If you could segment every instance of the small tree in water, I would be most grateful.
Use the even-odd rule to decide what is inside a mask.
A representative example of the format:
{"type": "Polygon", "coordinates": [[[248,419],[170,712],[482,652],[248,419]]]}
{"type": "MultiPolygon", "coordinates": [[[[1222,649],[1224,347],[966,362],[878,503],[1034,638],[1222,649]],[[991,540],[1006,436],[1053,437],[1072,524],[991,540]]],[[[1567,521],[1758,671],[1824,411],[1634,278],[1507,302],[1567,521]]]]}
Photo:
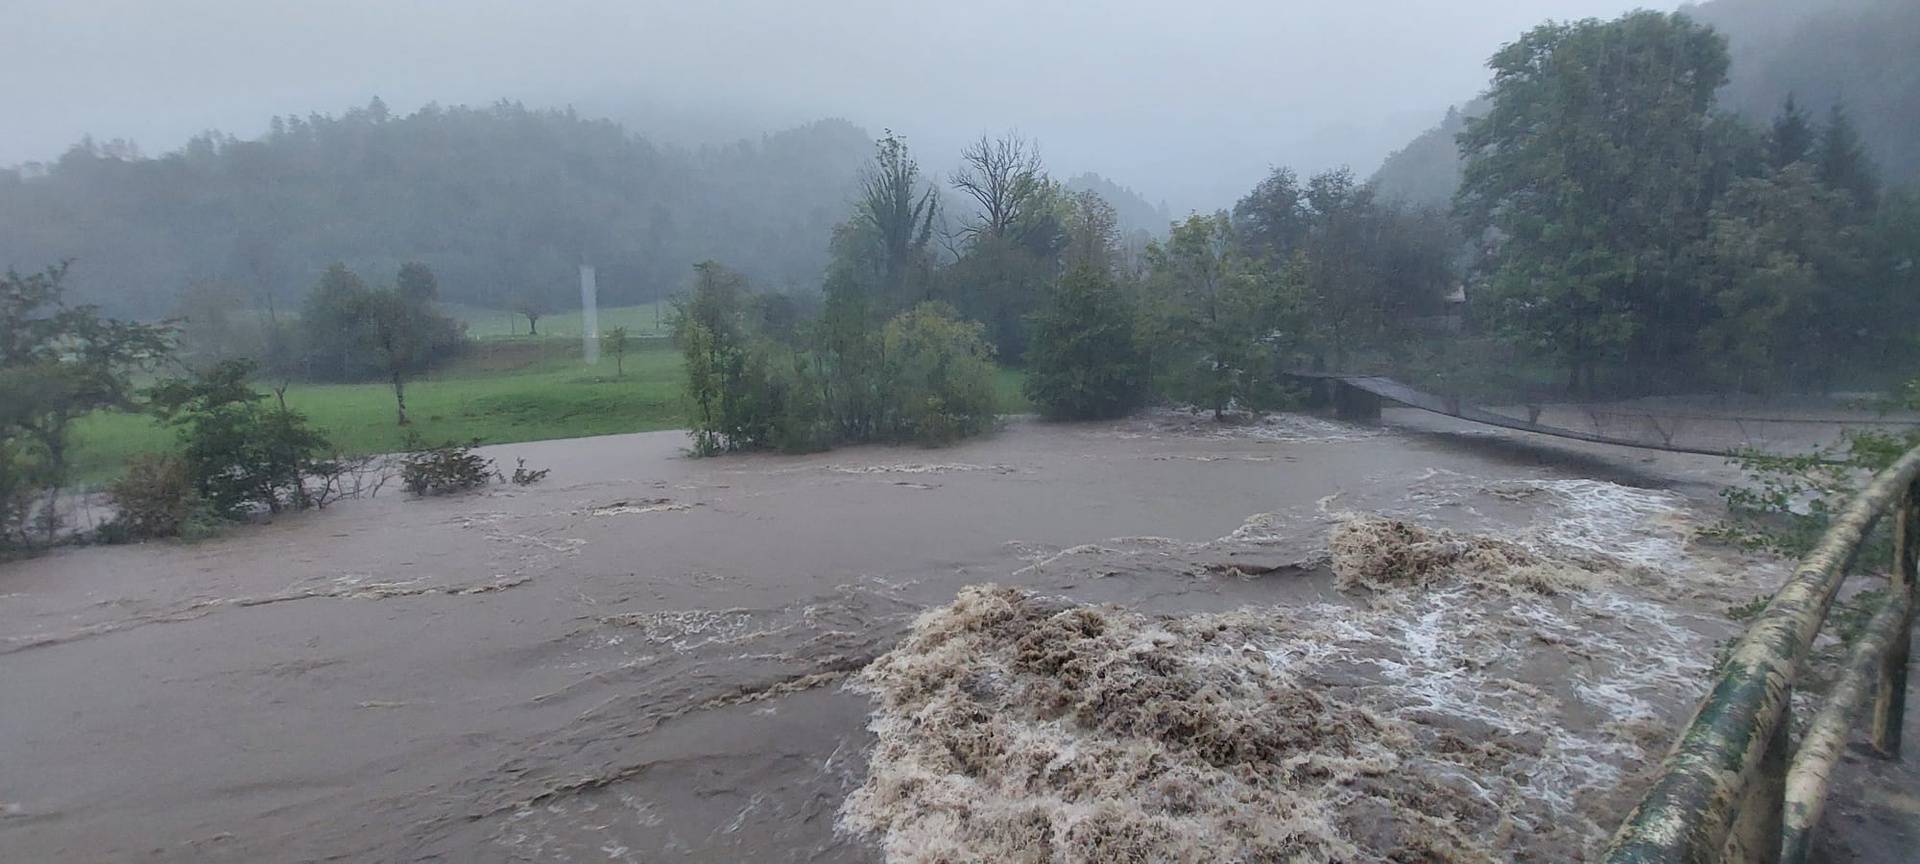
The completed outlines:
{"type": "Polygon", "coordinates": [[[308,426],[306,416],[282,406],[267,406],[265,394],[253,390],[247,380],[254,368],[250,361],[226,361],[191,379],[173,379],[151,389],[152,409],[162,420],[178,428],[186,473],[197,496],[224,518],[238,518],[257,505],[275,513],[287,508],[302,509],[311,504],[305,483],[308,477],[325,472],[328,443],[324,435],[308,426]]]}
{"type": "Polygon", "coordinates": [[[762,388],[755,386],[765,376],[751,374],[747,323],[744,317],[745,278],[710,260],[695,266],[695,283],[690,296],[675,309],[673,336],[686,361],[689,422],[696,452],[703,455],[753,447],[763,440],[765,418],[755,411],[755,394],[762,388]]]}

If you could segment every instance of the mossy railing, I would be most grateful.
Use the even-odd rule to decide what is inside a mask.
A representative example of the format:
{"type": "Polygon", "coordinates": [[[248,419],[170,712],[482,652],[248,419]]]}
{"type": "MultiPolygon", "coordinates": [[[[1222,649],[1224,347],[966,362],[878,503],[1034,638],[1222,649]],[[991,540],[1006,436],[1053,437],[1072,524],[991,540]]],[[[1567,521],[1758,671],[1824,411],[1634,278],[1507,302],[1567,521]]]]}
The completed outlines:
{"type": "Polygon", "coordinates": [[[1829,779],[1869,693],[1872,697],[1870,729],[1873,747],[1886,758],[1898,758],[1914,601],[1916,566],[1920,559],[1920,447],[1873,477],[1868,486],[1835,517],[1829,529],[1735,646],[1725,670],[1708,693],[1646,794],[1616,833],[1602,860],[1615,864],[1805,861],[1824,805],[1829,779]],[[1855,643],[1839,678],[1795,748],[1790,751],[1791,695],[1797,675],[1857,554],[1880,516],[1893,513],[1894,563],[1885,600],[1855,643]]]}

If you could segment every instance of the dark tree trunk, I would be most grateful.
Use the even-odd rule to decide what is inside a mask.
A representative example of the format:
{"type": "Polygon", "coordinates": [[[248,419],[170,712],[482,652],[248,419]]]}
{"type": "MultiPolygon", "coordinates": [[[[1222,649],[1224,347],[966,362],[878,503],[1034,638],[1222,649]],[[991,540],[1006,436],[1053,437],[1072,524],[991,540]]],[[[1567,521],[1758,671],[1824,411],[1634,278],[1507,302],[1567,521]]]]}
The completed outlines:
{"type": "Polygon", "coordinates": [[[392,373],[391,380],[396,399],[397,417],[397,425],[402,426],[409,425],[404,398],[404,384],[401,372],[396,368],[392,373]]]}

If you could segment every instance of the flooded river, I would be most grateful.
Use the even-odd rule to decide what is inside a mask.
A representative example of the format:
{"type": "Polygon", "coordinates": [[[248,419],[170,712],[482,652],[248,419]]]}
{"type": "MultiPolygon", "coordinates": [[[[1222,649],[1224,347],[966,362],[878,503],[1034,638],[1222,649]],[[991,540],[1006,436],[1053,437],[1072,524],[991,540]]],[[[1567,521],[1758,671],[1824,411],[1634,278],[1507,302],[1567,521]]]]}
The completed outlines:
{"type": "Polygon", "coordinates": [[[390,491],[195,544],[73,549],[0,567],[0,861],[657,861],[1106,860],[1152,848],[1175,860],[1261,860],[1262,854],[1379,861],[1393,854],[1562,860],[1600,843],[1702,688],[1717,640],[1735,629],[1722,613],[1779,578],[1779,566],[1694,547],[1730,469],[1717,459],[1548,442],[1425,419],[1392,432],[1288,415],[1236,428],[1166,412],[1119,423],[1057,426],[1017,420],[992,437],[944,450],[860,448],[802,457],[684,458],[681,432],[498,446],[493,455],[553,470],[540,485],[418,501],[390,491]],[[1365,560],[1331,558],[1329,538],[1387,529],[1438,532],[1440,550],[1498,537],[1520,576],[1508,579],[1464,558],[1404,586],[1351,578],[1365,560]]]}

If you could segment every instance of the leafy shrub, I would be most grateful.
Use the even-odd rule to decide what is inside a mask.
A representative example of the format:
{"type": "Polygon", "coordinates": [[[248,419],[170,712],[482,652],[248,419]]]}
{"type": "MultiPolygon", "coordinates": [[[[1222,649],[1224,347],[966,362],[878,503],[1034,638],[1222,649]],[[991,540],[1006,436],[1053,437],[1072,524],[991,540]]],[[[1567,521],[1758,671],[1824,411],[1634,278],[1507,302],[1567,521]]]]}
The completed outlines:
{"type": "Polygon", "coordinates": [[[551,469],[527,469],[524,458],[516,459],[516,466],[510,478],[513,484],[519,486],[528,486],[540,482],[549,474],[551,469]]]}
{"type": "Polygon", "coordinates": [[[307,425],[305,416],[284,406],[266,406],[264,394],[254,391],[246,382],[254,367],[250,361],[226,361],[194,379],[173,379],[151,389],[152,408],[162,419],[180,428],[184,469],[197,495],[221,518],[238,519],[257,506],[272,512],[315,506],[307,485],[309,478],[326,474],[331,461],[323,457],[331,447],[323,434],[307,425]]]}
{"type": "Polygon", "coordinates": [[[885,363],[883,391],[896,437],[930,445],[942,444],[989,429],[996,416],[992,380],[992,348],[987,342],[981,324],[958,319],[951,307],[936,303],[923,303],[889,321],[882,335],[885,363]]]}
{"type": "Polygon", "coordinates": [[[922,304],[876,329],[870,322],[868,308],[858,296],[835,295],[819,319],[804,324],[764,313],[780,304],[748,301],[741,278],[711,263],[700,265],[692,298],[681,304],[673,324],[676,343],[684,355],[689,426],[695,455],[770,448],[798,452],[818,450],[843,442],[888,439],[940,444],[987,429],[995,419],[991,349],[978,323],[958,320],[945,304],[922,304]]]}
{"type": "Polygon", "coordinates": [[[0,437],[0,553],[26,548],[30,545],[35,504],[45,486],[43,467],[39,461],[29,457],[23,444],[0,437]]]}
{"type": "Polygon", "coordinates": [[[115,519],[102,528],[102,539],[113,542],[179,537],[193,539],[214,533],[217,517],[197,493],[185,460],[173,454],[140,454],[129,460],[126,473],[109,487],[108,499],[116,511],[115,519]]]}
{"type": "Polygon", "coordinates": [[[1136,338],[1136,315],[1133,303],[1105,271],[1085,264],[1067,273],[1055,286],[1041,312],[1035,316],[1032,341],[1027,353],[1028,373],[1024,390],[1046,415],[1060,419],[1095,419],[1122,416],[1140,404],[1145,394],[1146,362],[1136,338]]]}
{"type": "Polygon", "coordinates": [[[436,446],[421,446],[416,439],[402,460],[400,471],[402,485],[414,495],[444,494],[472,489],[488,484],[501,477],[493,461],[474,452],[480,443],[478,438],[463,444],[451,442],[436,446]]]}
{"type": "Polygon", "coordinates": [[[759,332],[765,325],[767,303],[747,298],[743,278],[709,261],[698,266],[693,295],[676,310],[673,335],[685,359],[689,427],[697,456],[771,447],[799,451],[817,449],[830,442],[815,378],[808,371],[809,362],[794,345],[781,343],[759,332]]]}

